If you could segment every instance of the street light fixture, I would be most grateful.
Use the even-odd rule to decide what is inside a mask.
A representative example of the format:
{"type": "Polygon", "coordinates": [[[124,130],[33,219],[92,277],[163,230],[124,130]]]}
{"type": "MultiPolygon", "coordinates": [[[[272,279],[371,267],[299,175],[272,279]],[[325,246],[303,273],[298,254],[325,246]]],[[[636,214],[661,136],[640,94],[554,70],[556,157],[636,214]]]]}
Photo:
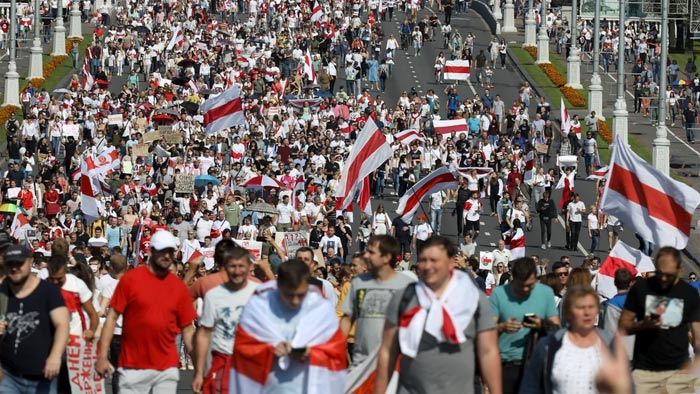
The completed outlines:
{"type": "Polygon", "coordinates": [[[5,75],[5,82],[4,101],[3,106],[11,105],[19,107],[19,74],[17,73],[16,56],[16,39],[17,31],[16,0],[11,0],[10,4],[10,38],[9,42],[10,46],[8,70],[5,75]]]}

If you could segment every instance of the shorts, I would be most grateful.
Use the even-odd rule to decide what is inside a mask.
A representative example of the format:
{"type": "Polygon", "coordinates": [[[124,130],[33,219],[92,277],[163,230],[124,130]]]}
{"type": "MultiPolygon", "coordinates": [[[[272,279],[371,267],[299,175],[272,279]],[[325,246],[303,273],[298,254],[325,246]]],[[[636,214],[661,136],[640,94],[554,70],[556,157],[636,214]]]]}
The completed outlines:
{"type": "Polygon", "coordinates": [[[467,232],[471,232],[472,230],[476,233],[480,232],[480,224],[479,220],[475,221],[466,220],[465,231],[467,232]]]}
{"type": "Polygon", "coordinates": [[[607,228],[608,232],[611,232],[615,234],[618,234],[620,230],[621,226],[619,225],[607,225],[607,228]]]}

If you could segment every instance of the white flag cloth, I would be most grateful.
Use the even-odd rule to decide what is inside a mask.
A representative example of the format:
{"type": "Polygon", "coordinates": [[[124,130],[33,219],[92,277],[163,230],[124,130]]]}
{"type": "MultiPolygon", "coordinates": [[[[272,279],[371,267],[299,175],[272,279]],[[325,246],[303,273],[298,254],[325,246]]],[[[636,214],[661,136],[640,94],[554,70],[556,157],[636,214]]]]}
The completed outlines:
{"type": "Polygon", "coordinates": [[[424,197],[433,193],[447,189],[456,189],[458,185],[456,175],[449,168],[443,166],[428,175],[406,191],[399,201],[397,210],[397,214],[402,215],[404,222],[409,223],[415,213],[420,206],[420,202],[424,197]]]}
{"type": "Polygon", "coordinates": [[[608,299],[614,297],[617,293],[617,289],[614,284],[614,277],[617,270],[623,268],[629,270],[633,276],[638,276],[643,273],[656,270],[654,264],[651,258],[640,251],[619,240],[611,251],[598,272],[598,277],[597,292],[608,299]]]}
{"type": "Polygon", "coordinates": [[[392,156],[393,152],[385,137],[378,128],[373,120],[369,118],[362,130],[358,135],[356,143],[352,147],[348,159],[343,168],[341,177],[336,190],[336,196],[343,198],[342,206],[338,209],[345,209],[350,203],[361,185],[361,181],[385,162],[392,156]]]}
{"type": "Polygon", "coordinates": [[[634,153],[618,136],[615,143],[610,165],[610,171],[602,197],[601,210],[620,219],[625,226],[630,226],[643,238],[659,247],[672,246],[678,249],[684,249],[688,242],[693,213],[700,203],[700,194],[696,190],[661,173],[634,153]]]}
{"type": "Polygon", "coordinates": [[[201,107],[204,117],[205,130],[208,135],[230,127],[244,125],[246,122],[240,96],[240,91],[239,86],[235,85],[223,93],[206,101],[201,107]]]}

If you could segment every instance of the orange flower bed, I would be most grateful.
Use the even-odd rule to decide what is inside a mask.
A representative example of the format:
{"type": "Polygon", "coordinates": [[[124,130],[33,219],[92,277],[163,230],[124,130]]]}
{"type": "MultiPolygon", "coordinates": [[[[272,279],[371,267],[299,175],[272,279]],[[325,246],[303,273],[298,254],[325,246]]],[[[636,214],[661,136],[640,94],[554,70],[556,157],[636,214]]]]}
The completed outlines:
{"type": "Polygon", "coordinates": [[[564,86],[566,83],[565,77],[560,74],[556,69],[553,64],[549,63],[544,63],[538,65],[541,69],[548,77],[552,81],[555,86],[560,87],[564,86]]]}
{"type": "Polygon", "coordinates": [[[65,52],[68,54],[71,52],[72,46],[74,42],[80,43],[84,39],[81,37],[73,37],[66,40],[65,52]]]}
{"type": "Polygon", "coordinates": [[[537,58],[537,47],[535,46],[524,46],[523,49],[528,52],[533,59],[534,60],[538,59],[537,58]]]}
{"type": "Polygon", "coordinates": [[[29,80],[35,88],[37,88],[43,84],[45,80],[44,78],[33,78],[29,80]]]}
{"type": "Polygon", "coordinates": [[[602,138],[609,144],[613,143],[612,142],[612,137],[613,139],[612,133],[606,122],[602,121],[603,120],[598,120],[598,132],[601,137],[602,138]]]}
{"type": "Polygon", "coordinates": [[[67,56],[54,56],[45,66],[44,64],[44,69],[43,74],[44,78],[47,78],[54,73],[59,66],[69,57],[67,56]]]}
{"type": "Polygon", "coordinates": [[[561,86],[559,89],[564,96],[569,102],[572,106],[577,107],[586,107],[586,100],[580,95],[578,91],[568,86],[561,86]]]}

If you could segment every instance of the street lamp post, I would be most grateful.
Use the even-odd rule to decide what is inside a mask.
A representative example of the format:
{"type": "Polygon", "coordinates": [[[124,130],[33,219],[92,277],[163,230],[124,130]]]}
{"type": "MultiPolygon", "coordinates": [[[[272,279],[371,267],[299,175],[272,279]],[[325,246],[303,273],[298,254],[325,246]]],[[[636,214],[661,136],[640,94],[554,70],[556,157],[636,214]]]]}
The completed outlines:
{"type": "Polygon", "coordinates": [[[70,13],[70,31],[69,38],[82,38],[82,31],[81,16],[80,5],[79,1],[75,0],[73,3],[72,9],[70,13]]]}
{"type": "Polygon", "coordinates": [[[547,33],[546,14],[546,0],[541,0],[540,21],[540,27],[539,34],[537,38],[537,59],[536,63],[539,64],[550,63],[549,56],[549,37],[547,33]]]}
{"type": "Polygon", "coordinates": [[[625,75],[624,70],[625,62],[624,58],[625,39],[624,35],[625,27],[625,5],[624,0],[620,0],[619,5],[618,42],[618,55],[617,78],[617,98],[614,106],[613,117],[613,137],[619,136],[624,144],[628,146],[628,118],[629,114],[627,108],[625,96],[625,88],[624,81],[625,75]]]}
{"type": "Polygon", "coordinates": [[[52,56],[65,56],[66,54],[65,46],[66,42],[66,31],[63,20],[63,0],[58,0],[58,6],[56,22],[54,29],[54,36],[53,49],[52,56]]]}
{"type": "Polygon", "coordinates": [[[10,38],[9,42],[10,48],[8,70],[5,75],[4,106],[10,105],[19,107],[19,74],[17,73],[16,58],[16,37],[17,33],[16,0],[11,0],[10,11],[10,38]]]}
{"type": "Polygon", "coordinates": [[[493,11],[494,17],[497,21],[498,20],[502,19],[501,0],[494,0],[493,11]]]}
{"type": "Polygon", "coordinates": [[[654,167],[661,172],[668,175],[670,170],[670,142],[667,137],[666,116],[666,100],[667,72],[666,68],[668,47],[668,0],[661,0],[662,15],[661,18],[661,51],[659,83],[659,98],[658,121],[656,129],[656,138],[652,141],[653,148],[652,157],[654,167]]]}
{"type": "Polygon", "coordinates": [[[30,62],[28,78],[30,79],[37,78],[43,78],[43,69],[42,54],[43,52],[41,34],[41,29],[40,0],[35,1],[34,20],[34,35],[32,47],[30,49],[30,62]]]}
{"type": "Polygon", "coordinates": [[[514,17],[514,7],[513,0],[506,0],[503,13],[503,26],[501,30],[504,33],[513,33],[517,32],[514,22],[515,22],[514,17]]]}
{"type": "Polygon", "coordinates": [[[536,28],[535,15],[534,4],[533,0],[529,0],[527,13],[525,21],[525,40],[523,46],[536,46],[536,28]]]}
{"type": "Polygon", "coordinates": [[[595,0],[594,30],[593,67],[592,75],[590,81],[588,101],[589,107],[589,113],[595,111],[596,115],[599,119],[603,119],[603,90],[601,78],[599,72],[600,42],[600,0],[595,0]]]}
{"type": "Polygon", "coordinates": [[[572,42],[569,55],[567,59],[567,82],[566,86],[576,89],[582,89],[583,87],[580,82],[580,51],[578,47],[577,12],[577,0],[572,0],[572,14],[570,24],[570,29],[572,37],[572,42]]]}

